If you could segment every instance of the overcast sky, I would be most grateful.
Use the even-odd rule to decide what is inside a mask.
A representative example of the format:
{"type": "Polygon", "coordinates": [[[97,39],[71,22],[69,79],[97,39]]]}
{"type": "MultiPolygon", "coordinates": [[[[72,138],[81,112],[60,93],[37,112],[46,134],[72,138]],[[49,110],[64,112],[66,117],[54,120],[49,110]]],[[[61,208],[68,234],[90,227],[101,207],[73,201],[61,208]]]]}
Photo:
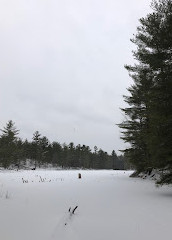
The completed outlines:
{"type": "Polygon", "coordinates": [[[49,140],[64,143],[86,144],[93,148],[95,145],[110,153],[113,149],[117,152],[125,147],[124,143],[120,139],[120,131],[116,124],[122,121],[123,117],[119,108],[124,106],[122,95],[127,93],[126,89],[132,82],[124,68],[124,64],[133,64],[132,51],[135,47],[130,41],[139,24],[138,19],[150,12],[150,0],[52,0],[0,0],[0,125],[1,129],[9,119],[13,120],[20,131],[20,138],[31,140],[33,134],[37,129],[43,135],[47,136],[49,140]]]}

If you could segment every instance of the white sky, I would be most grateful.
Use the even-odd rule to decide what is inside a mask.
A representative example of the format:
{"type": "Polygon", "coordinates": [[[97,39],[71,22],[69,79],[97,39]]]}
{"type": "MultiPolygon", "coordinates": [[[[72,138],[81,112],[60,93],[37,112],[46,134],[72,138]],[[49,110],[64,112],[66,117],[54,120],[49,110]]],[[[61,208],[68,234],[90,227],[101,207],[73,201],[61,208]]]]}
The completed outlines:
{"type": "Polygon", "coordinates": [[[130,41],[139,24],[138,19],[150,12],[150,0],[42,0],[0,0],[0,113],[0,129],[4,126],[9,119],[13,120],[20,131],[20,137],[31,140],[33,133],[37,130],[52,141],[89,145],[92,149],[95,145],[110,153],[113,149],[117,152],[125,147],[124,143],[120,139],[120,130],[115,124],[122,122],[123,117],[119,108],[125,106],[122,95],[127,94],[126,89],[132,82],[124,68],[124,64],[133,64],[132,50],[136,47],[130,41]]]}

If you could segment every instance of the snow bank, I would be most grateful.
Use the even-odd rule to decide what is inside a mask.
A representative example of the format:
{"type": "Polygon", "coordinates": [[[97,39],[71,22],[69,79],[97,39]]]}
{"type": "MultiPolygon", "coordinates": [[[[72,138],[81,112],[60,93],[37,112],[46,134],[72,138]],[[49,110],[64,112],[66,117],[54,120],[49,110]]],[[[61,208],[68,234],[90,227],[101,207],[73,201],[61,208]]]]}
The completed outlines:
{"type": "Polygon", "coordinates": [[[138,174],[138,178],[139,177],[143,179],[147,179],[157,181],[159,181],[162,173],[159,169],[152,169],[150,173],[146,172],[142,172],[138,174]]]}

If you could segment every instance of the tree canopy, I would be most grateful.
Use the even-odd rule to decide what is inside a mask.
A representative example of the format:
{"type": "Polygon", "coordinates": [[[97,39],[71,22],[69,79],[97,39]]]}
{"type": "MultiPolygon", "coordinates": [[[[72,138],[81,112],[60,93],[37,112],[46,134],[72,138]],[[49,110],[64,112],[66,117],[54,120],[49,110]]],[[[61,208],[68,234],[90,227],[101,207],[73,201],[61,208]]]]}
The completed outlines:
{"type": "MultiPolygon", "coordinates": [[[[128,65],[125,66],[133,80],[133,84],[128,88],[129,96],[124,96],[124,100],[129,106],[121,110],[126,114],[126,119],[119,126],[122,130],[123,135],[122,139],[126,142],[130,143],[130,147],[124,150],[124,151],[137,170],[138,171],[144,171],[147,167],[169,169],[162,176],[160,183],[166,183],[166,177],[169,184],[169,173],[171,177],[172,169],[172,0],[160,0],[158,1],[153,1],[151,5],[153,12],[149,14],[145,17],[140,19],[140,25],[137,29],[137,32],[131,41],[136,45],[137,49],[133,52],[133,56],[136,61],[135,65],[132,66],[128,65]]],[[[172,182],[172,177],[170,181],[172,182]]]]}
{"type": "Polygon", "coordinates": [[[94,148],[93,152],[89,146],[77,144],[79,145],[75,146],[73,142],[66,144],[67,143],[61,144],[56,141],[50,142],[46,136],[42,136],[39,131],[34,131],[33,137],[31,141],[26,140],[22,141],[18,136],[19,131],[15,126],[14,122],[10,120],[6,125],[2,131],[0,138],[0,166],[7,168],[12,167],[22,168],[27,167],[30,169],[34,169],[38,167],[42,167],[46,168],[48,167],[73,168],[100,169],[124,169],[124,158],[118,158],[114,150],[109,154],[96,146],[94,148]],[[30,165],[28,166],[27,162],[30,162],[30,165]]]}

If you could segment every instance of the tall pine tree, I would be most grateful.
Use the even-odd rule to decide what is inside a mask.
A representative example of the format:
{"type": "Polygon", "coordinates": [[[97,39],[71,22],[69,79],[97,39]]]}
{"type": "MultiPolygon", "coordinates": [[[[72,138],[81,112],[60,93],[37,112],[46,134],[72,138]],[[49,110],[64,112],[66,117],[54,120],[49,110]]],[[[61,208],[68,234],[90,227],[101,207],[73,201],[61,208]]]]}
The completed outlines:
{"type": "Polygon", "coordinates": [[[130,73],[134,83],[128,90],[130,94],[129,96],[125,96],[125,100],[129,105],[129,107],[121,110],[126,114],[126,120],[119,125],[123,130],[123,139],[127,142],[129,142],[131,147],[125,150],[136,169],[140,171],[144,170],[148,167],[163,168],[168,168],[168,177],[162,176],[162,183],[170,182],[169,178],[172,174],[172,0],[160,0],[158,1],[153,1],[151,7],[152,5],[153,12],[145,17],[140,19],[140,25],[137,29],[137,33],[131,41],[137,46],[137,50],[134,53],[134,57],[137,61],[136,66],[125,66],[130,73]]]}
{"type": "Polygon", "coordinates": [[[18,140],[17,136],[19,132],[20,131],[16,129],[15,124],[12,120],[9,120],[6,125],[1,131],[2,133],[0,139],[0,161],[1,165],[5,168],[8,168],[10,165],[15,163],[18,162],[19,152],[19,150],[17,146],[17,140],[18,140]]]}

